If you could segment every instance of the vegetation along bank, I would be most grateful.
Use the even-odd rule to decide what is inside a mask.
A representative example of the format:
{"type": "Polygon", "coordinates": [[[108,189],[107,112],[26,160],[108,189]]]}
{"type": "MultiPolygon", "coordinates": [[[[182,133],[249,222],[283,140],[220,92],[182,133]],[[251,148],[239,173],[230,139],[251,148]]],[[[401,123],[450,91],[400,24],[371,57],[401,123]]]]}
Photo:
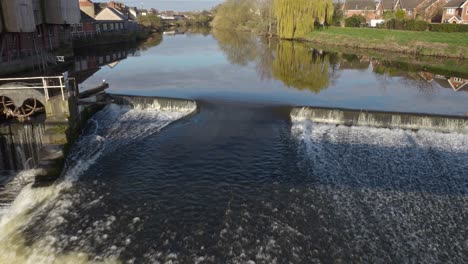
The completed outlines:
{"type": "Polygon", "coordinates": [[[227,0],[214,9],[215,15],[212,25],[214,28],[232,30],[251,31],[260,35],[277,36],[283,39],[306,41],[329,46],[342,46],[361,49],[385,51],[424,56],[432,56],[456,58],[468,58],[468,26],[464,25],[444,24],[432,24],[421,19],[412,18],[402,10],[395,10],[393,16],[391,11],[385,13],[386,22],[377,28],[369,28],[365,18],[356,16],[345,18],[342,7],[331,0],[318,0],[314,1],[302,0],[227,0]],[[350,23],[354,21],[363,21],[358,23],[350,23]]]}

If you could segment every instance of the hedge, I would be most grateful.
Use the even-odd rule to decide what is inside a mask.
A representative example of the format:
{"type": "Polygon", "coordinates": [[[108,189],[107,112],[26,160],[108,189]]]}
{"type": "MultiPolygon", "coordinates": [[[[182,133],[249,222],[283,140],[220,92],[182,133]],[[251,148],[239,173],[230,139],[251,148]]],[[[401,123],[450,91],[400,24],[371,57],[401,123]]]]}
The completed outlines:
{"type": "Polygon", "coordinates": [[[430,31],[437,32],[446,32],[450,33],[455,32],[468,32],[468,24],[431,24],[430,27],[430,31]]]}
{"type": "Polygon", "coordinates": [[[354,15],[346,19],[345,20],[345,26],[348,27],[361,27],[366,24],[366,18],[362,16],[356,15],[354,15]]]}
{"type": "Polygon", "coordinates": [[[379,26],[388,29],[398,30],[419,31],[425,31],[429,30],[431,24],[427,22],[422,20],[404,19],[405,20],[392,19],[379,26]]]}
{"type": "Polygon", "coordinates": [[[453,32],[468,32],[468,25],[464,24],[431,24],[428,22],[422,20],[408,19],[401,20],[397,19],[391,19],[380,25],[377,27],[382,28],[396,30],[420,31],[446,32],[450,33],[453,32]]]}

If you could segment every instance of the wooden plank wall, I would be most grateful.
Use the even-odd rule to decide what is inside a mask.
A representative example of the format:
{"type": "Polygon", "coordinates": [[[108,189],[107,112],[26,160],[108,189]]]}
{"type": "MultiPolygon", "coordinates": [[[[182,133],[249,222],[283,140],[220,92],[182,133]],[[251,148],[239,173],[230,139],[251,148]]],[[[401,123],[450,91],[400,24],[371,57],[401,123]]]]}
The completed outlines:
{"type": "Polygon", "coordinates": [[[33,8],[34,16],[36,24],[37,25],[43,24],[45,22],[43,16],[42,6],[43,4],[43,0],[33,0],[33,8]]]}
{"type": "Polygon", "coordinates": [[[75,24],[80,23],[80,14],[79,1],[75,0],[46,0],[45,3],[45,10],[46,22],[52,24],[75,24]]]}
{"type": "Polygon", "coordinates": [[[3,14],[4,18],[4,27],[6,31],[11,32],[34,32],[36,29],[36,25],[34,17],[32,0],[0,0],[2,7],[3,14]]]}
{"type": "Polygon", "coordinates": [[[3,31],[3,16],[1,7],[1,3],[0,6],[0,33],[4,32],[3,31]]]}

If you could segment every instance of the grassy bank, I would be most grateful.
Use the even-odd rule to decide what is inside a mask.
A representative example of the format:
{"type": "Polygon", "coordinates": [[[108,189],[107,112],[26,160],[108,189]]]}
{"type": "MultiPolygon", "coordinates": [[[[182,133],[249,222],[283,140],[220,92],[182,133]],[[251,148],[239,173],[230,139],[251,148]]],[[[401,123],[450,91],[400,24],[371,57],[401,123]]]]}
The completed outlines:
{"type": "Polygon", "coordinates": [[[299,39],[325,45],[331,45],[374,50],[390,51],[416,55],[433,56],[460,58],[468,58],[468,33],[423,32],[360,28],[347,28],[329,27],[331,28],[312,32],[299,39]]]}

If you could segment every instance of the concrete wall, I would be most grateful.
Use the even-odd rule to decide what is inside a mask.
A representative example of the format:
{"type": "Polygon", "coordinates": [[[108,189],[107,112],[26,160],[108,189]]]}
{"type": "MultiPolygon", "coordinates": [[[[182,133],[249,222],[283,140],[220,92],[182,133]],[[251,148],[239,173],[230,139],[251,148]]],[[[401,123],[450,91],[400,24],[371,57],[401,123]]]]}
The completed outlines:
{"type": "Polygon", "coordinates": [[[36,24],[35,22],[33,10],[33,4],[32,0],[1,0],[2,11],[4,18],[4,24],[5,30],[9,32],[34,32],[36,24]]]}

